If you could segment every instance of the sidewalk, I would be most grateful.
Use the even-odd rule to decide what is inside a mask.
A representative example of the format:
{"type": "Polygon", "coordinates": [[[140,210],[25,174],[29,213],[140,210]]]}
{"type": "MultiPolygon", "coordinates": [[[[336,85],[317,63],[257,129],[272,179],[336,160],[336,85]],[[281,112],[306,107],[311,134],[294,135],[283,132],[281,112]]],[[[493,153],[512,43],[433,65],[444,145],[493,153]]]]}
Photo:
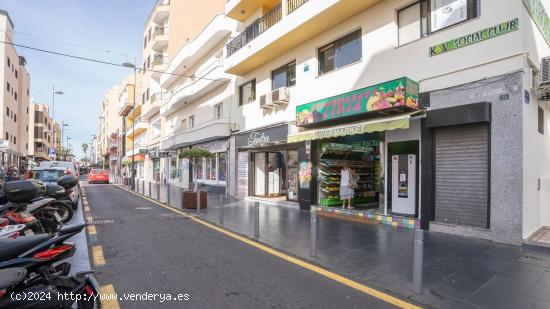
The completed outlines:
{"type": "MultiPolygon", "coordinates": [[[[372,287],[431,308],[550,308],[550,250],[545,248],[508,246],[487,241],[427,231],[424,241],[423,294],[415,294],[412,290],[413,230],[378,224],[365,224],[317,216],[317,255],[314,259],[309,256],[310,222],[310,212],[271,203],[260,203],[260,242],[315,263],[330,270],[372,287]]],[[[224,197],[224,228],[252,238],[254,233],[254,202],[224,197]]],[[[208,194],[208,209],[202,209],[199,217],[217,225],[219,218],[219,195],[208,194]]],[[[187,210],[190,214],[195,214],[196,210],[187,210]]]]}

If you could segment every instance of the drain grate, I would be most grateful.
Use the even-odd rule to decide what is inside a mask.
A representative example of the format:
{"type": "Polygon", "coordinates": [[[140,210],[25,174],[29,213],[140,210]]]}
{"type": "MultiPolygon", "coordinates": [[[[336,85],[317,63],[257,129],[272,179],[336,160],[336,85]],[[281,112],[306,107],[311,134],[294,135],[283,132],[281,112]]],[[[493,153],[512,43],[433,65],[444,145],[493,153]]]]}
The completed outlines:
{"type": "Polygon", "coordinates": [[[112,219],[94,219],[96,220],[88,221],[88,224],[99,225],[113,224],[114,222],[114,220],[112,219]]]}
{"type": "Polygon", "coordinates": [[[538,254],[534,252],[531,252],[523,254],[519,257],[518,261],[521,262],[537,266],[548,268],[550,267],[550,260],[547,255],[538,254]]]}

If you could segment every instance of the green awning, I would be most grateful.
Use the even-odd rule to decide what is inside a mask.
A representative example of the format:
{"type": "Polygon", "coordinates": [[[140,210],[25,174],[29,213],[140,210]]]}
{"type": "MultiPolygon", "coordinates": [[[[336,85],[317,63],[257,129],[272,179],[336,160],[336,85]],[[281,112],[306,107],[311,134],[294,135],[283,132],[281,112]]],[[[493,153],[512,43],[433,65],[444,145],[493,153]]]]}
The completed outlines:
{"type": "Polygon", "coordinates": [[[288,135],[287,142],[290,143],[294,143],[308,140],[312,140],[329,138],[367,133],[409,128],[409,120],[412,113],[404,114],[403,115],[380,118],[330,127],[310,130],[305,131],[288,135]]]}

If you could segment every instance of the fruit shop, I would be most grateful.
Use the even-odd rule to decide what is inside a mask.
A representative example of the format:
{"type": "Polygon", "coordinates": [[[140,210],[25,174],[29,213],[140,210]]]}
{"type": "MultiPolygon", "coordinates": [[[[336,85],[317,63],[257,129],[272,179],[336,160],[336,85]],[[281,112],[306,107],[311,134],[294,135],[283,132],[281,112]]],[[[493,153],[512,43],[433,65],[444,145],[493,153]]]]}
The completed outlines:
{"type": "Polygon", "coordinates": [[[420,119],[424,114],[420,107],[418,97],[418,84],[408,78],[404,77],[398,79],[359,89],[302,105],[296,106],[296,122],[299,132],[288,135],[287,143],[301,143],[305,145],[299,155],[299,173],[300,207],[309,209],[312,205],[329,209],[341,209],[343,202],[340,198],[341,171],[344,161],[348,163],[354,174],[354,192],[352,203],[354,214],[366,215],[361,211],[384,214],[397,214],[418,218],[418,197],[420,126],[420,119]]]}

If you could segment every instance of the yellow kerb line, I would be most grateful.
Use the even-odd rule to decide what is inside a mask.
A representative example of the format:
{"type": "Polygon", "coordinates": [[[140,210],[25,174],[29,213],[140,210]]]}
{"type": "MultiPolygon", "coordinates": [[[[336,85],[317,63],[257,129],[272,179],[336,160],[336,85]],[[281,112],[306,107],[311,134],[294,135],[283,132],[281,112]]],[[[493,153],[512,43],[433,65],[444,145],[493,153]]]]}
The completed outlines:
{"type": "Polygon", "coordinates": [[[106,264],[103,253],[102,247],[98,245],[99,246],[93,246],[92,249],[92,253],[93,261],[95,266],[102,266],[106,264]]]}
{"type": "Polygon", "coordinates": [[[95,226],[96,225],[88,225],[87,227],[88,233],[89,235],[93,235],[97,234],[97,232],[95,226]]]}
{"type": "Polygon", "coordinates": [[[422,308],[385,293],[369,287],[365,285],[317,266],[293,257],[254,241],[224,229],[191,215],[176,209],[170,207],[144,196],[117,185],[118,187],[154,203],[171,211],[192,219],[194,221],[205,226],[256,248],[280,258],[286,261],[307,269],[328,278],[347,286],[372,296],[386,302],[401,308],[414,309],[418,309],[422,308]]]}
{"type": "Polygon", "coordinates": [[[120,306],[117,299],[115,290],[113,284],[108,284],[110,285],[105,285],[100,287],[100,291],[99,292],[104,295],[103,299],[101,301],[101,308],[104,309],[118,309],[121,307],[120,306]]]}

